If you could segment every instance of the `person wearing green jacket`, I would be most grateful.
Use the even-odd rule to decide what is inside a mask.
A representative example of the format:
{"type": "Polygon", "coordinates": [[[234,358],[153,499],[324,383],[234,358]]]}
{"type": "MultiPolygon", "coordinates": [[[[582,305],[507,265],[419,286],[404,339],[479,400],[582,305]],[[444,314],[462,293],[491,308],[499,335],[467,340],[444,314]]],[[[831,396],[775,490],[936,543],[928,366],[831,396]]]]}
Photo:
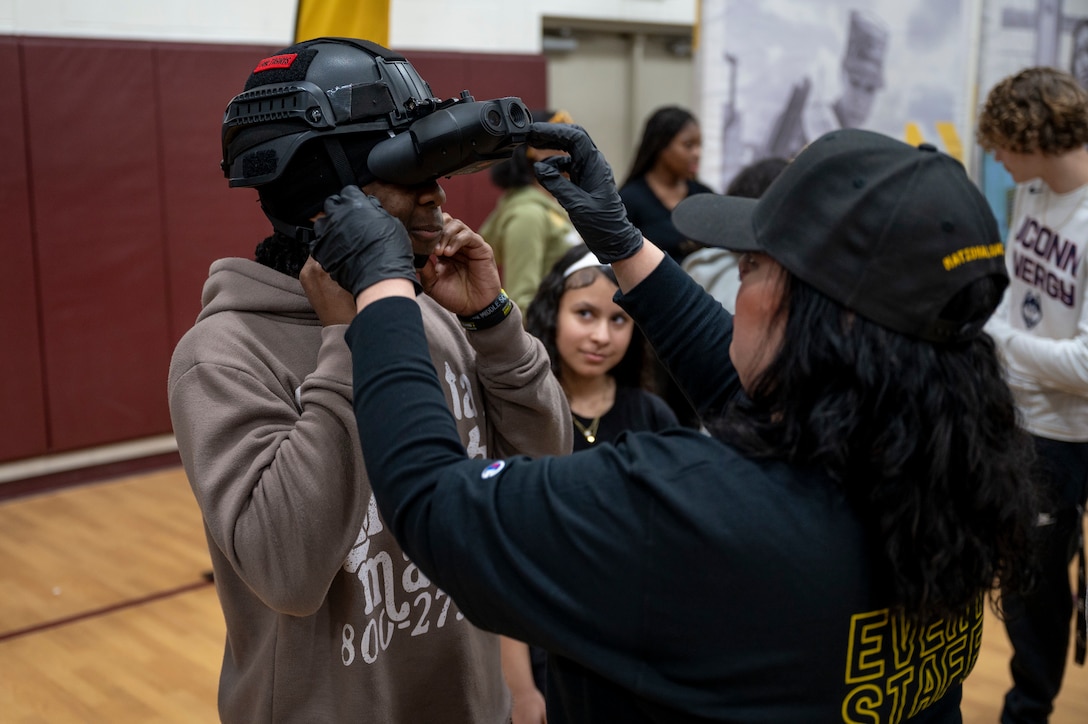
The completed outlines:
{"type": "MultiPolygon", "coordinates": [[[[527,310],[542,279],[567,250],[581,241],[565,211],[537,181],[533,173],[533,163],[560,152],[522,146],[515,150],[510,160],[491,166],[492,182],[504,191],[495,208],[480,227],[479,232],[493,249],[500,268],[503,286],[507,294],[523,312],[527,310]]],[[[549,122],[570,122],[570,116],[562,111],[550,115],[549,122]]]]}

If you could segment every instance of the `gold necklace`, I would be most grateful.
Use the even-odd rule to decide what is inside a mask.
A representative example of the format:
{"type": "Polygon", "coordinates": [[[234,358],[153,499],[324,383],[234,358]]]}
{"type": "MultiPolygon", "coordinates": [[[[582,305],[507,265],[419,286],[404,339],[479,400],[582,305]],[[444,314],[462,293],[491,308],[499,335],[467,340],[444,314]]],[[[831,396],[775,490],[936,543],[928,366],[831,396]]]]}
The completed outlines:
{"type": "Polygon", "coordinates": [[[595,442],[597,433],[601,418],[601,416],[595,417],[588,426],[583,425],[576,415],[572,414],[572,419],[575,425],[590,445],[595,442]]]}

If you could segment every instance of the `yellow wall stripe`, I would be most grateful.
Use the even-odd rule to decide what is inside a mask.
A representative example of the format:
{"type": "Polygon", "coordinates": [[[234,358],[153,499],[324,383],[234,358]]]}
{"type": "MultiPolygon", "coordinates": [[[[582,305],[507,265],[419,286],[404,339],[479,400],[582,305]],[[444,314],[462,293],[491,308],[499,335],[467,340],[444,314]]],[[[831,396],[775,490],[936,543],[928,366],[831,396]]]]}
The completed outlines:
{"type": "MultiPolygon", "coordinates": [[[[957,129],[954,123],[947,121],[938,121],[934,124],[940,140],[940,145],[945,153],[964,163],[964,148],[957,129]]],[[[914,122],[907,122],[904,129],[904,141],[910,145],[916,146],[926,141],[918,123],[914,122]]]]}
{"type": "Polygon", "coordinates": [[[913,122],[909,122],[905,124],[904,135],[904,140],[908,145],[917,146],[924,142],[924,137],[917,123],[913,122]]]}
{"type": "Polygon", "coordinates": [[[948,154],[962,163],[964,156],[964,149],[956,127],[954,123],[946,121],[940,121],[935,123],[938,134],[941,138],[945,149],[948,154]]]}
{"type": "Polygon", "coordinates": [[[351,37],[370,40],[388,48],[389,42],[389,18],[390,0],[299,0],[297,12],[295,42],[326,36],[351,37]]]}

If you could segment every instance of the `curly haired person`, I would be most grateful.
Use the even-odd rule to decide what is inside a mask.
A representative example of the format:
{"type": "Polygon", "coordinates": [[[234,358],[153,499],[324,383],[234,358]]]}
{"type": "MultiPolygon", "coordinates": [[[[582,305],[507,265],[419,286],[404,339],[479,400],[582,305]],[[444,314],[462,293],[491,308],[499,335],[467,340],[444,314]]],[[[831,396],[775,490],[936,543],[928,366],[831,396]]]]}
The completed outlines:
{"type": "MultiPolygon", "coordinates": [[[[1006,626],[1014,651],[1011,663],[1013,686],[1006,696],[1001,722],[1046,722],[1064,675],[1073,607],[1068,568],[1079,547],[1083,571],[1082,517],[1088,489],[1088,319],[1084,299],[1086,271],[1083,262],[1088,238],[1088,94],[1070,74],[1051,68],[1028,68],[999,82],[989,93],[978,125],[978,139],[1010,173],[1017,186],[1005,257],[1011,282],[1002,302],[986,327],[1001,353],[1025,428],[1033,435],[1045,508],[1038,522],[1042,537],[1040,582],[1029,595],[1005,597],[1006,626]]],[[[1083,619],[1078,628],[1078,662],[1083,661],[1083,619]]]]}

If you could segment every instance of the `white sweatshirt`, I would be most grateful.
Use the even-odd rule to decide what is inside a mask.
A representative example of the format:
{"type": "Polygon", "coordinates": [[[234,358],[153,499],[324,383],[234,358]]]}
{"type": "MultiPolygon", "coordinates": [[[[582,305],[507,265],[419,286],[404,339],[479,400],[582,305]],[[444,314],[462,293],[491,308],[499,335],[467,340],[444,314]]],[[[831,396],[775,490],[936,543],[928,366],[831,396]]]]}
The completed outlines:
{"type": "Polygon", "coordinates": [[[1088,312],[1083,301],[1086,278],[1085,251],[1088,246],[1088,185],[1064,194],[1054,193],[1042,180],[1036,180],[1018,187],[1005,255],[1011,283],[1000,305],[986,327],[1004,356],[1009,379],[1027,428],[1032,434],[1053,440],[1077,442],[1088,441],[1088,312]]]}

